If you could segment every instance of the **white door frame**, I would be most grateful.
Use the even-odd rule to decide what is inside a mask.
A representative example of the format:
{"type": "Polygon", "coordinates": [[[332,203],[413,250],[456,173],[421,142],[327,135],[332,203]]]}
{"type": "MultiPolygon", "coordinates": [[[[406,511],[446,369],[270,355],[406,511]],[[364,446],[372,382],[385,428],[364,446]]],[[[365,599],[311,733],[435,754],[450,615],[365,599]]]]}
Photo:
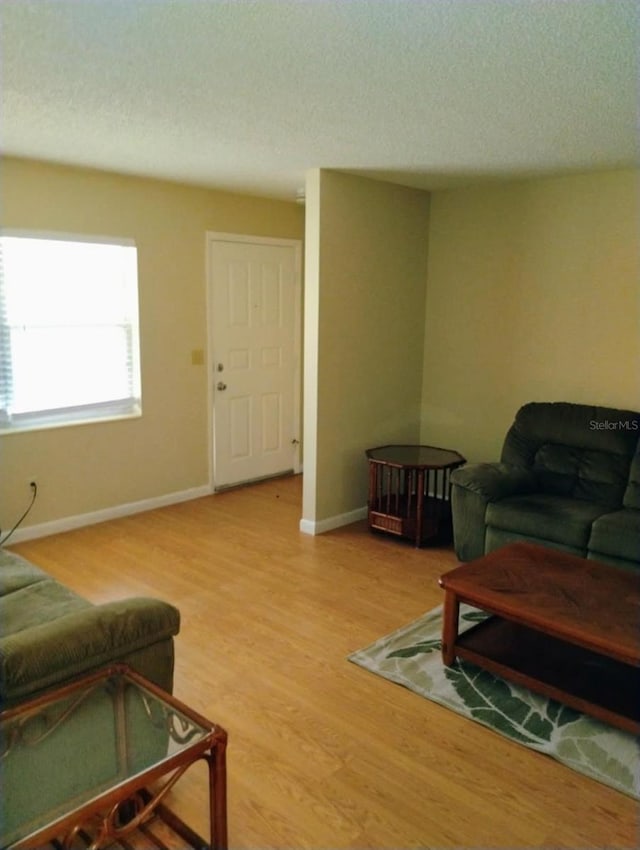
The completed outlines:
{"type": "Polygon", "coordinates": [[[214,448],[214,398],[213,385],[216,377],[212,360],[214,345],[214,335],[211,318],[211,312],[213,301],[213,285],[210,255],[210,246],[212,242],[235,242],[290,247],[294,248],[295,278],[294,289],[295,293],[294,314],[294,420],[293,425],[295,433],[300,435],[294,458],[294,473],[300,473],[302,469],[301,400],[302,394],[301,377],[302,371],[301,364],[302,256],[302,240],[267,237],[207,230],[205,244],[207,332],[207,385],[209,484],[211,491],[215,493],[214,448]]]}

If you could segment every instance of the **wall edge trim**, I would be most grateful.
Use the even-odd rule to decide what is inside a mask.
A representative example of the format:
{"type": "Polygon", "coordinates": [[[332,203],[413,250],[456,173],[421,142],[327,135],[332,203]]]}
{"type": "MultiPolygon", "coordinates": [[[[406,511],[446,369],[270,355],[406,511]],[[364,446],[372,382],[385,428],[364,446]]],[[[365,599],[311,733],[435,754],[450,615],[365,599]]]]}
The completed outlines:
{"type": "Polygon", "coordinates": [[[111,520],[211,495],[212,491],[209,485],[202,486],[128,503],[118,505],[82,514],[69,516],[26,527],[22,529],[18,528],[10,538],[10,542],[16,543],[60,533],[111,520]]]}
{"type": "Polygon", "coordinates": [[[317,521],[301,518],[299,527],[301,532],[306,534],[313,535],[321,534],[327,531],[353,523],[366,518],[369,509],[365,506],[348,512],[317,521]]]}

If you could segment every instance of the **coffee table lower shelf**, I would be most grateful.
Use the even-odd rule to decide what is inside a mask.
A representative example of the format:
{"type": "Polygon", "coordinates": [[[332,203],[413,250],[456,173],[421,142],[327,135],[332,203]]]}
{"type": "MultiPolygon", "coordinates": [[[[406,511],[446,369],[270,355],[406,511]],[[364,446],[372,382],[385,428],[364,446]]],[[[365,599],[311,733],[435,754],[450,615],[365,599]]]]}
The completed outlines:
{"type": "Polygon", "coordinates": [[[454,654],[506,679],[517,683],[631,733],[640,735],[640,669],[617,661],[528,627],[496,616],[492,616],[455,638],[454,654]]]}

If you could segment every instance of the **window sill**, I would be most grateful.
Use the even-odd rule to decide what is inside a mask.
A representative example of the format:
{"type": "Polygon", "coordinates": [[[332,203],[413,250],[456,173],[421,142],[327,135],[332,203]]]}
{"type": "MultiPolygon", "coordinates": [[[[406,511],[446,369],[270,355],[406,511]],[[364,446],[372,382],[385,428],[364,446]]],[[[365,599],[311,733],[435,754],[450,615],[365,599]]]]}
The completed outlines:
{"type": "Polygon", "coordinates": [[[116,421],[142,418],[142,411],[140,407],[135,411],[124,413],[118,413],[95,416],[89,415],[72,419],[52,419],[34,420],[19,423],[8,426],[4,425],[0,426],[0,436],[78,426],[93,425],[116,421]]]}

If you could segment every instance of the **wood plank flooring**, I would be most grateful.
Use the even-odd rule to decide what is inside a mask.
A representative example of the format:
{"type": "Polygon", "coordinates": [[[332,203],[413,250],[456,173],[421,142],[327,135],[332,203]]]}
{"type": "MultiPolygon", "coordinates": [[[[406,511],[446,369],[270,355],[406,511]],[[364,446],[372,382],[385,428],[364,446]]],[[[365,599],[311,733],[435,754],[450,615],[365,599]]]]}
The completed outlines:
{"type": "MultiPolygon", "coordinates": [[[[300,533],[301,478],[296,475],[10,547],[96,603],[131,595],[156,595],[180,607],[183,627],[176,643],[175,695],[228,730],[229,834],[232,849],[319,848],[636,848],[640,843],[638,802],[576,773],[545,756],[522,748],[486,729],[346,661],[348,653],[405,624],[443,601],[438,576],[458,563],[451,548],[414,549],[409,543],[369,532],[364,521],[314,538],[300,533]]],[[[175,787],[168,804],[197,832],[207,835],[206,780],[205,767],[195,766],[175,787]]]]}

